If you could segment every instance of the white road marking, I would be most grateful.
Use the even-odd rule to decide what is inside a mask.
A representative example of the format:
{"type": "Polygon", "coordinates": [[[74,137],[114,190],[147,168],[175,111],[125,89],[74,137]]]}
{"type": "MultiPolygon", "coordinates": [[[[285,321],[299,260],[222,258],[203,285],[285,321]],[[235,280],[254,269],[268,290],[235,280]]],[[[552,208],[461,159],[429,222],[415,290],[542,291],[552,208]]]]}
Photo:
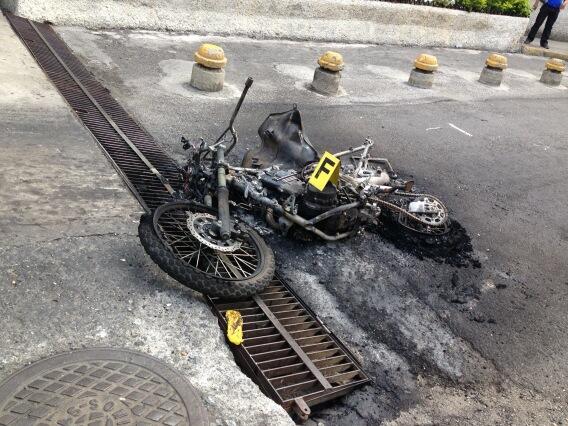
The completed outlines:
{"type": "Polygon", "coordinates": [[[473,135],[458,127],[451,123],[448,123],[450,127],[451,127],[468,136],[468,137],[472,137],[473,135]]]}
{"type": "Polygon", "coordinates": [[[431,128],[427,128],[426,131],[434,130],[438,130],[442,128],[440,127],[429,127],[431,128]]]}
{"type": "Polygon", "coordinates": [[[546,152],[550,147],[550,146],[537,143],[533,143],[533,146],[538,147],[542,147],[546,152]]]}

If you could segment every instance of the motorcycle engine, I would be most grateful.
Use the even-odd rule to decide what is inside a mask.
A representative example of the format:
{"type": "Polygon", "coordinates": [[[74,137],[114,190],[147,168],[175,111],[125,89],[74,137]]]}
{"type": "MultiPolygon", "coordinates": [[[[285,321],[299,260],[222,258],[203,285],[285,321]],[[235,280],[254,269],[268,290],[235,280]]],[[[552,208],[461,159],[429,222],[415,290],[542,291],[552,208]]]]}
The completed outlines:
{"type": "MultiPolygon", "coordinates": [[[[336,186],[331,183],[327,184],[322,192],[311,185],[297,177],[297,172],[290,170],[282,170],[274,169],[268,171],[260,177],[260,181],[263,187],[270,190],[272,196],[277,197],[282,204],[286,204],[290,198],[294,199],[293,205],[296,205],[290,209],[296,211],[298,215],[306,219],[311,219],[330,210],[340,205],[341,201],[336,186]]],[[[357,208],[354,208],[328,218],[317,223],[316,227],[327,234],[332,235],[353,230],[359,223],[359,212],[357,208]]]]}
{"type": "Polygon", "coordinates": [[[329,183],[325,186],[323,191],[320,191],[311,185],[306,185],[301,202],[299,206],[299,214],[304,217],[310,219],[319,215],[337,206],[338,202],[337,191],[336,187],[331,183],[329,183]]]}
{"type": "MultiPolygon", "coordinates": [[[[299,204],[298,214],[309,220],[336,207],[340,204],[337,188],[332,183],[328,183],[321,192],[310,184],[306,185],[302,198],[299,204]]],[[[340,232],[345,232],[351,230],[357,225],[358,217],[358,209],[351,209],[326,219],[316,224],[316,227],[328,234],[333,235],[340,232]]]]}

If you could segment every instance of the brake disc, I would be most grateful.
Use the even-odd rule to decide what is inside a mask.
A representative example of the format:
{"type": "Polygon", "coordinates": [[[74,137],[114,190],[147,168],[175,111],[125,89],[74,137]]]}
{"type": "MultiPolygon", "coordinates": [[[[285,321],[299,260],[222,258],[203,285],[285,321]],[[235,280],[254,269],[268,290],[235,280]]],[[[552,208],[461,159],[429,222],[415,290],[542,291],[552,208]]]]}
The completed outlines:
{"type": "Polygon", "coordinates": [[[234,239],[222,240],[219,236],[217,230],[218,229],[217,218],[213,215],[206,213],[189,213],[188,211],[187,225],[190,232],[197,240],[206,246],[218,251],[225,252],[232,252],[241,247],[241,242],[233,240],[234,239]]]}

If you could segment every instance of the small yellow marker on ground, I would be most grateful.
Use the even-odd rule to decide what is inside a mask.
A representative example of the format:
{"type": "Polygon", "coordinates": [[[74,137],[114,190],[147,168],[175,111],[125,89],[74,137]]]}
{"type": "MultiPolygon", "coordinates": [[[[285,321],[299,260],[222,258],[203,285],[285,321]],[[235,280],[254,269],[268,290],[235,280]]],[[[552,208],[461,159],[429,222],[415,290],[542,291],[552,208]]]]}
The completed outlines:
{"type": "Polygon", "coordinates": [[[438,62],[436,57],[432,55],[426,54],[421,54],[415,59],[414,64],[415,68],[425,71],[430,72],[436,71],[438,67],[438,62]]]}
{"type": "Polygon", "coordinates": [[[230,342],[236,345],[239,345],[243,343],[243,320],[241,315],[238,311],[232,310],[227,310],[225,315],[227,322],[227,337],[230,342]]]}
{"type": "Polygon", "coordinates": [[[566,65],[564,61],[560,59],[556,58],[549,58],[545,64],[546,69],[551,70],[553,70],[559,72],[564,72],[566,68],[566,65]]]}

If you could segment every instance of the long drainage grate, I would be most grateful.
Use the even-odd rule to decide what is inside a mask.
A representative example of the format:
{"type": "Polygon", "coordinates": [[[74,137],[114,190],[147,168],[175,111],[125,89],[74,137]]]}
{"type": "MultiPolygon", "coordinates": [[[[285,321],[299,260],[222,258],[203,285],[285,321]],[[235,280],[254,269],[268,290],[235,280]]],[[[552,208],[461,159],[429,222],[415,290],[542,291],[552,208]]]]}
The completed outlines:
{"type": "Polygon", "coordinates": [[[6,13],[9,22],[44,71],[100,145],[109,159],[143,207],[147,210],[153,209],[167,201],[171,201],[172,188],[178,181],[179,173],[177,165],[156,143],[152,137],[137,123],[127,113],[110,94],[80,62],[49,25],[38,23],[6,13]]]}
{"type": "Polygon", "coordinates": [[[310,412],[309,407],[344,395],[354,388],[370,382],[369,378],[362,370],[358,362],[346,347],[336,338],[283,280],[277,276],[263,292],[246,301],[226,302],[218,298],[208,298],[222,328],[226,329],[225,311],[230,310],[238,310],[243,318],[244,343],[238,346],[230,345],[240,366],[249,374],[267,395],[280,404],[288,411],[294,411],[302,418],[306,419],[310,412]]]}
{"type": "MultiPolygon", "coordinates": [[[[231,347],[240,366],[259,386],[265,393],[290,412],[294,411],[303,419],[307,418],[311,406],[343,395],[354,388],[370,381],[348,349],[335,337],[284,281],[276,277],[265,291],[250,300],[230,303],[217,299],[208,299],[222,328],[227,329],[223,313],[229,309],[239,310],[244,317],[244,344],[231,347]]],[[[79,61],[49,25],[38,23],[6,13],[7,18],[19,36],[54,84],[98,142],[111,162],[143,207],[149,211],[170,200],[178,182],[179,170],[175,163],[143,128],[132,119],[110,94],[79,61]]]]}

